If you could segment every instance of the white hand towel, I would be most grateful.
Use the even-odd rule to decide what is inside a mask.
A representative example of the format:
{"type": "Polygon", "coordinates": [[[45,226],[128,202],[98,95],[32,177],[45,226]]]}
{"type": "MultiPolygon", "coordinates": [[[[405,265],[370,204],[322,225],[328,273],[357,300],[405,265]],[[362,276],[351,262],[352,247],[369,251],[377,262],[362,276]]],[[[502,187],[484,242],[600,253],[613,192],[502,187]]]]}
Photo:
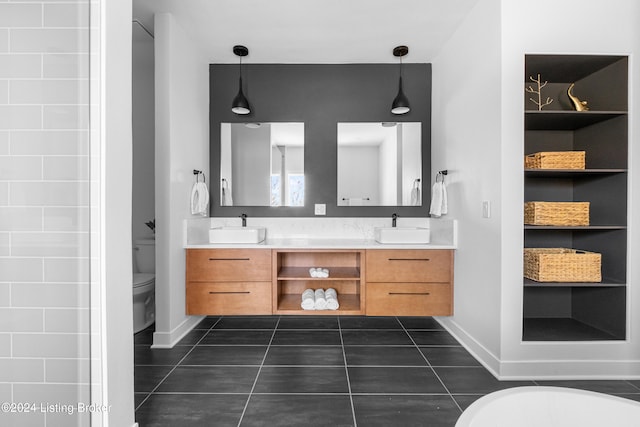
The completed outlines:
{"type": "Polygon", "coordinates": [[[320,276],[318,277],[327,278],[329,277],[329,270],[326,268],[320,268],[317,270],[320,270],[320,276]]]}
{"type": "Polygon", "coordinates": [[[420,196],[420,190],[418,187],[414,187],[411,192],[411,202],[410,202],[412,206],[419,206],[421,205],[420,196]]]}
{"type": "Polygon", "coordinates": [[[315,308],[315,293],[313,289],[306,289],[303,293],[302,295],[301,308],[305,310],[314,310],[315,308]]]}
{"type": "Polygon", "coordinates": [[[432,197],[431,201],[430,214],[435,217],[439,217],[447,213],[447,198],[446,187],[443,182],[437,182],[433,185],[432,192],[432,197]]]}
{"type": "Polygon", "coordinates": [[[196,215],[207,216],[207,209],[209,201],[209,193],[206,184],[203,182],[198,182],[193,185],[191,193],[191,211],[192,215],[196,215]]]}
{"type": "Polygon", "coordinates": [[[332,288],[328,288],[325,292],[325,296],[327,303],[327,309],[333,310],[337,310],[339,307],[336,290],[332,288]]]}
{"type": "Polygon", "coordinates": [[[325,293],[323,289],[316,289],[315,292],[315,309],[318,310],[322,310],[326,309],[327,302],[325,297],[325,293]]]}

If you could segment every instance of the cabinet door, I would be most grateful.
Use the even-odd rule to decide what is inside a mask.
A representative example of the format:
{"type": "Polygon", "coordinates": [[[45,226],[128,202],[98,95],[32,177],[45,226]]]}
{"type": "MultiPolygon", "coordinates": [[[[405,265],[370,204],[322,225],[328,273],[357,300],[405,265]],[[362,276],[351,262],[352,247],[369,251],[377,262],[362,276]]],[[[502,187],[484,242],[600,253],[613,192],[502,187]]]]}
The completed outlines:
{"type": "Polygon", "coordinates": [[[205,281],[212,282],[271,281],[271,251],[262,249],[188,249],[186,262],[187,282],[201,282],[205,281]]]}
{"type": "Polygon", "coordinates": [[[448,316],[453,314],[452,305],[452,287],[448,284],[410,283],[368,283],[366,297],[366,315],[396,316],[448,316]]]}
{"type": "Polygon", "coordinates": [[[272,314],[271,299],[271,282],[226,282],[208,283],[187,283],[187,315],[213,315],[272,314]]]}
{"type": "Polygon", "coordinates": [[[449,250],[366,250],[366,274],[367,282],[432,282],[447,283],[451,282],[452,272],[453,252],[449,250]]]}

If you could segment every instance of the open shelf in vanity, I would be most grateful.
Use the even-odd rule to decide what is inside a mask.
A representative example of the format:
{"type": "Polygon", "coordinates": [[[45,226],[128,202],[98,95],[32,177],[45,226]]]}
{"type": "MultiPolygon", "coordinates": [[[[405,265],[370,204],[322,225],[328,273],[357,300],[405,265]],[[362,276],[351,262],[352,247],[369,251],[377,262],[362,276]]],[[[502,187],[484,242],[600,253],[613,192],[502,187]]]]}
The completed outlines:
{"type": "Polygon", "coordinates": [[[284,249],[273,250],[272,258],[273,266],[273,314],[302,315],[364,315],[364,266],[365,250],[321,249],[316,250],[284,249]],[[305,310],[301,309],[302,294],[308,288],[315,289],[335,288],[340,306],[337,310],[305,310]],[[329,269],[329,278],[311,277],[309,269],[319,267],[329,269]]]}

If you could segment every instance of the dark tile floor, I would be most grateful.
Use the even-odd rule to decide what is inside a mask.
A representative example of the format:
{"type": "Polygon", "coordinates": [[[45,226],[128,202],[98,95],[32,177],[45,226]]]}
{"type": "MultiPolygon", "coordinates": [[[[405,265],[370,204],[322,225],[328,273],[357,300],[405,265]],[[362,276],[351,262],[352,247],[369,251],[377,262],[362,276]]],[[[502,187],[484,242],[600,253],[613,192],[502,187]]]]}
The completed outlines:
{"type": "Polygon", "coordinates": [[[500,389],[524,385],[553,385],[580,388],[618,395],[640,401],[640,381],[498,381],[432,318],[271,316],[267,317],[207,317],[173,349],[151,349],[153,328],[143,331],[135,335],[135,376],[136,420],[141,427],[242,426],[404,426],[452,427],[463,410],[481,396],[500,389]]]}

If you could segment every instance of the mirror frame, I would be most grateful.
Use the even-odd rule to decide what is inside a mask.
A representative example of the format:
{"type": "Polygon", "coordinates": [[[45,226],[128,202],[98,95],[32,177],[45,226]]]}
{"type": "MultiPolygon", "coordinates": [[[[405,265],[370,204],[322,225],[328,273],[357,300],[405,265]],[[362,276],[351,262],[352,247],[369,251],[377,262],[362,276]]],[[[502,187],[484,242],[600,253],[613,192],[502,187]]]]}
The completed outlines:
{"type": "Polygon", "coordinates": [[[232,217],[246,214],[250,217],[314,217],[314,204],[326,204],[326,217],[390,217],[393,213],[408,217],[428,217],[429,207],[427,200],[433,178],[431,172],[431,64],[403,64],[403,80],[404,90],[411,103],[411,112],[400,116],[390,113],[390,105],[397,92],[398,82],[398,64],[249,64],[243,67],[244,92],[252,108],[251,114],[239,116],[231,112],[231,103],[237,91],[238,73],[237,64],[210,64],[210,171],[212,186],[210,208],[210,217],[232,217]],[[220,170],[220,123],[242,123],[247,122],[305,122],[305,207],[229,206],[220,206],[219,194],[220,170]],[[342,122],[422,122],[422,176],[423,206],[337,206],[337,123],[342,122]]]}

